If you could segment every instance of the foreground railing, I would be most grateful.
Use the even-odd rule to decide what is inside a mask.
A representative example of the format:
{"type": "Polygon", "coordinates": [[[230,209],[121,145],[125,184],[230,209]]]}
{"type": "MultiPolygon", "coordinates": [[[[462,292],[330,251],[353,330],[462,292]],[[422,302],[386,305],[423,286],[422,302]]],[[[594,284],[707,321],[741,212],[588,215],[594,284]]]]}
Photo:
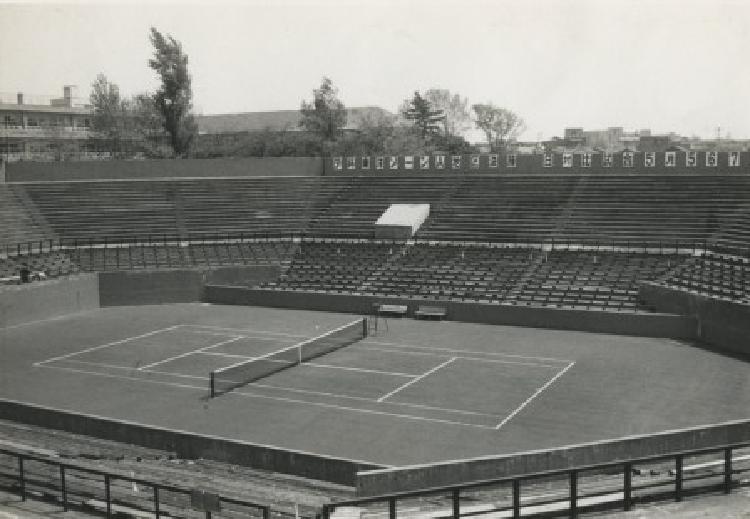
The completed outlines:
{"type": "Polygon", "coordinates": [[[636,504],[668,499],[679,501],[688,496],[712,492],[731,493],[732,489],[750,484],[748,479],[737,477],[750,472],[750,455],[732,455],[740,449],[749,447],[750,443],[741,443],[714,449],[689,450],[675,454],[633,459],[616,463],[607,463],[469,483],[337,502],[324,506],[321,515],[327,519],[343,508],[355,507],[364,508],[370,513],[379,507],[381,514],[393,519],[411,515],[455,518],[491,514],[495,517],[539,517],[561,516],[576,517],[581,513],[620,508],[628,512],[636,504]],[[641,465],[662,463],[658,470],[651,469],[651,474],[665,474],[655,481],[639,485],[634,484],[633,476],[642,473],[641,465]],[[541,494],[522,499],[522,487],[541,494]],[[701,463],[685,465],[687,458],[702,456],[701,463]],[[673,468],[664,470],[663,463],[668,461],[673,468]],[[613,471],[623,479],[616,483],[613,471]],[[712,480],[711,484],[695,485],[706,480],[712,480]],[[585,481],[591,492],[582,491],[585,481]],[[720,467],[720,472],[711,471],[712,467],[720,467]],[[551,486],[563,490],[551,491],[551,486]]]}
{"type": "Polygon", "coordinates": [[[270,519],[271,515],[285,517],[301,517],[297,514],[273,509],[269,506],[222,495],[209,491],[164,483],[153,478],[135,476],[131,471],[130,476],[122,471],[104,470],[82,462],[66,461],[15,449],[1,448],[0,454],[10,457],[16,468],[15,473],[0,472],[0,479],[15,481],[15,485],[2,485],[17,491],[23,502],[32,493],[44,488],[46,494],[55,493],[54,499],[67,511],[72,508],[99,508],[95,505],[101,502],[101,507],[108,518],[116,515],[120,508],[139,511],[145,510],[145,503],[150,500],[150,510],[154,517],[174,517],[175,510],[197,510],[205,513],[206,519],[226,509],[231,516],[251,517],[270,519]],[[41,464],[48,467],[47,474],[42,474],[38,466],[35,474],[30,474],[29,467],[30,463],[41,464]],[[98,480],[101,486],[97,486],[96,481],[82,479],[83,474],[98,480]],[[130,492],[123,491],[122,483],[131,485],[130,492]],[[150,491],[134,490],[139,487],[147,487],[150,491]],[[175,499],[174,493],[182,497],[181,501],[175,499]],[[79,503],[74,501],[74,496],[78,498],[79,503]]]}

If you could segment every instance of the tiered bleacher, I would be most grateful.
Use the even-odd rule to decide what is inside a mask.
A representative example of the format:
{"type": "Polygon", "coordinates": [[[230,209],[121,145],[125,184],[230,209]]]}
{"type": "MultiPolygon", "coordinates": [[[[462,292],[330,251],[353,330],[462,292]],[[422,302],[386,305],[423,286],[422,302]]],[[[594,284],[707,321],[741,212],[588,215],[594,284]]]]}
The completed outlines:
{"type": "Polygon", "coordinates": [[[709,251],[687,260],[679,267],[671,271],[659,280],[660,284],[667,286],[733,302],[750,303],[750,258],[713,253],[709,251]]]}
{"type": "Polygon", "coordinates": [[[81,271],[207,267],[222,265],[292,265],[272,287],[282,289],[344,292],[443,300],[462,300],[521,305],[635,310],[637,283],[661,278],[690,256],[715,247],[729,248],[744,256],[750,245],[750,177],[743,175],[671,175],[595,174],[478,175],[450,173],[438,175],[361,175],[326,177],[244,177],[207,179],[88,181],[21,183],[1,185],[0,194],[15,217],[7,217],[2,227],[5,239],[50,240],[46,253],[28,253],[29,246],[7,245],[0,255],[0,273],[14,273],[24,261],[37,269],[58,274],[81,271]],[[374,241],[374,223],[393,203],[430,204],[430,215],[415,236],[416,244],[374,241]]]}
{"type": "Polygon", "coordinates": [[[638,283],[657,278],[684,261],[685,256],[673,254],[649,254],[630,251],[624,252],[580,250],[541,250],[532,248],[458,243],[373,243],[332,242],[304,244],[297,253],[289,268],[278,280],[265,286],[277,289],[361,294],[389,297],[403,297],[443,301],[463,301],[576,309],[637,310],[638,283]]]}

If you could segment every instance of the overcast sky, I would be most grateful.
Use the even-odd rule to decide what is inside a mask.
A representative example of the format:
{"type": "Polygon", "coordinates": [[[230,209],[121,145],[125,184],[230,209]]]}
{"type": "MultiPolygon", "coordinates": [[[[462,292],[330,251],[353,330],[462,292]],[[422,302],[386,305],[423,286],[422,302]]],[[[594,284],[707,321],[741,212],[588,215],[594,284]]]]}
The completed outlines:
{"type": "Polygon", "coordinates": [[[566,125],[597,129],[611,126],[714,137],[719,125],[723,136],[750,138],[750,0],[494,0],[296,0],[276,0],[224,3],[36,3],[9,4],[0,2],[0,93],[60,95],[64,84],[78,85],[78,95],[86,97],[97,73],[103,73],[127,95],[154,89],[158,82],[146,63],[152,53],[147,32],[151,25],[181,41],[190,61],[196,112],[205,114],[297,108],[325,75],[332,78],[346,106],[377,105],[392,111],[415,90],[443,87],[469,98],[472,103],[490,101],[518,112],[526,121],[525,141],[560,134],[566,125]]]}

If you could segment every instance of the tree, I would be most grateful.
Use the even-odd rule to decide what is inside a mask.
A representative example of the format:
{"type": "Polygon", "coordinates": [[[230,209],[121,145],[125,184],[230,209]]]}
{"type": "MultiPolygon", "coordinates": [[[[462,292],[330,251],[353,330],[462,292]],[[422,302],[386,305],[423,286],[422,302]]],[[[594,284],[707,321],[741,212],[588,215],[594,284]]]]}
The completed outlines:
{"type": "Polygon", "coordinates": [[[458,94],[451,94],[450,90],[433,88],[426,91],[424,97],[436,110],[442,110],[444,117],[442,122],[445,136],[449,138],[463,136],[464,133],[471,128],[472,121],[469,106],[469,102],[467,98],[463,98],[458,94]]]}
{"type": "Polygon", "coordinates": [[[475,113],[475,123],[476,127],[484,132],[489,146],[494,149],[504,148],[510,139],[517,137],[525,128],[525,124],[522,118],[513,112],[505,108],[497,107],[491,103],[485,104],[476,104],[471,107],[475,113]]]}
{"type": "Polygon", "coordinates": [[[93,108],[91,127],[97,136],[97,140],[103,140],[107,148],[116,155],[121,152],[123,139],[126,131],[126,106],[120,95],[119,88],[115,83],[110,82],[104,74],[99,74],[92,86],[90,97],[90,103],[93,108]]]}
{"type": "Polygon", "coordinates": [[[303,99],[301,106],[301,117],[300,126],[304,129],[318,136],[322,141],[335,141],[340,134],[342,129],[347,124],[347,113],[344,105],[338,97],[338,90],[333,85],[331,79],[323,77],[320,87],[313,90],[313,100],[309,103],[303,99]]]}
{"type": "Polygon", "coordinates": [[[442,110],[434,109],[430,102],[421,96],[419,92],[415,91],[414,96],[406,102],[402,109],[402,115],[408,120],[412,121],[415,127],[419,129],[423,139],[427,139],[428,137],[437,133],[444,118],[444,114],[442,110]]]}
{"type": "Polygon", "coordinates": [[[150,30],[150,40],[154,48],[154,57],[149,61],[149,65],[159,76],[162,84],[153,97],[155,105],[162,118],[162,125],[169,136],[170,144],[176,156],[185,156],[188,152],[198,128],[192,114],[192,101],[191,78],[187,68],[188,62],[188,56],[183,53],[181,44],[170,35],[164,36],[153,26],[150,30]]]}

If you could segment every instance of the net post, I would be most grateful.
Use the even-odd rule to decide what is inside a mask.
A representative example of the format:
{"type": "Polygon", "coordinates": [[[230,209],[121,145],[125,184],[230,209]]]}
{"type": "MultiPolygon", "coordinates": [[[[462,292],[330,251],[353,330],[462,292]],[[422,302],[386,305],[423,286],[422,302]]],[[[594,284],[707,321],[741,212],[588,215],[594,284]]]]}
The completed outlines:
{"type": "Polygon", "coordinates": [[[209,386],[210,393],[210,397],[213,398],[215,397],[215,374],[212,370],[209,375],[209,382],[210,388],[209,386]]]}
{"type": "Polygon", "coordinates": [[[365,317],[362,319],[363,329],[363,337],[367,337],[368,335],[368,324],[367,317],[365,317]]]}
{"type": "Polygon", "coordinates": [[[730,447],[724,449],[724,493],[727,494],[731,493],[732,481],[732,448],[730,447]]]}

